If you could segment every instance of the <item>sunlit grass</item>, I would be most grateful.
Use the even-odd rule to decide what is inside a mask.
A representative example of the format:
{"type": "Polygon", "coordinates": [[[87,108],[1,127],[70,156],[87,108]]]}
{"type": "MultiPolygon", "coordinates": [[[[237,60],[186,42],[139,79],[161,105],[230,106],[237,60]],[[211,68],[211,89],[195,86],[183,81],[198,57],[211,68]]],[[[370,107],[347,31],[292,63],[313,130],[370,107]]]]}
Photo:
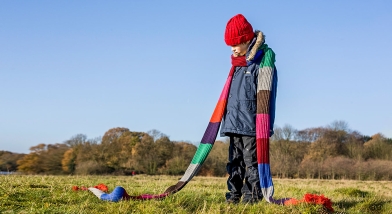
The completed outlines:
{"type": "MultiPolygon", "coordinates": [[[[305,204],[294,206],[281,206],[273,204],[269,204],[264,201],[253,205],[246,204],[232,205],[226,204],[224,196],[226,191],[226,178],[208,177],[196,177],[180,192],[161,200],[137,201],[123,201],[116,203],[101,201],[89,191],[72,191],[72,186],[92,186],[102,183],[106,184],[111,191],[115,186],[123,186],[131,196],[146,193],[155,194],[162,193],[168,187],[176,183],[181,176],[151,176],[139,175],[131,177],[121,176],[37,176],[5,175],[0,177],[0,213],[319,213],[320,207],[305,204]]],[[[392,182],[384,181],[321,180],[281,179],[275,179],[275,198],[291,197],[302,198],[305,193],[323,194],[334,202],[335,213],[392,213],[392,182]]]]}

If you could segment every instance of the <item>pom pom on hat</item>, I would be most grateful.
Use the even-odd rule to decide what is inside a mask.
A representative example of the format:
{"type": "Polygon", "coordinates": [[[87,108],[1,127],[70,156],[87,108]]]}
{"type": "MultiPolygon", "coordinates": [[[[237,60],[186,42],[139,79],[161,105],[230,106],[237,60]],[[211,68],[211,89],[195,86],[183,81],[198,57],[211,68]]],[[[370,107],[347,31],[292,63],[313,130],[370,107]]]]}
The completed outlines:
{"type": "Polygon", "coordinates": [[[226,26],[225,35],[224,34],[225,43],[229,46],[234,46],[239,44],[244,43],[250,40],[254,37],[254,34],[252,26],[242,14],[237,14],[229,20],[226,26]]]}

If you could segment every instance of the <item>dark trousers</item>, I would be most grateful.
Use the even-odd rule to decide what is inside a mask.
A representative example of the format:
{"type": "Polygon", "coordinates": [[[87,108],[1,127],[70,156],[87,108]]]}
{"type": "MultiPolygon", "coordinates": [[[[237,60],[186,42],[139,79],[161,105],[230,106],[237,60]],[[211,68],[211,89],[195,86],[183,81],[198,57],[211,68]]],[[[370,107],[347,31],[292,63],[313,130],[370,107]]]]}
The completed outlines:
{"type": "Polygon", "coordinates": [[[262,199],[262,194],[260,188],[260,183],[259,179],[257,159],[256,148],[256,137],[251,136],[247,136],[235,134],[226,134],[230,137],[229,157],[229,161],[227,164],[227,171],[229,175],[227,182],[229,192],[226,194],[226,198],[239,198],[243,195],[243,200],[258,200],[262,199]]]}

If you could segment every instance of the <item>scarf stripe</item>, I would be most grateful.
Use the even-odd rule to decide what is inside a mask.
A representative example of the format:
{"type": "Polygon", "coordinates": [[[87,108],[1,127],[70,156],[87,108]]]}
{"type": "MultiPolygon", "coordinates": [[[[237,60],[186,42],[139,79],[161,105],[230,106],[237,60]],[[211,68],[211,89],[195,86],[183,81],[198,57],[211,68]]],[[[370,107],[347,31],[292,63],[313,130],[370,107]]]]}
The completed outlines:
{"type": "Polygon", "coordinates": [[[274,70],[270,67],[264,67],[263,72],[262,70],[264,77],[265,81],[259,82],[257,88],[260,90],[267,90],[269,91],[272,87],[272,79],[274,70]]]}
{"type": "Polygon", "coordinates": [[[220,122],[212,123],[211,121],[208,125],[204,135],[201,141],[202,145],[203,143],[208,144],[214,144],[217,134],[218,131],[220,126],[220,122]]]}

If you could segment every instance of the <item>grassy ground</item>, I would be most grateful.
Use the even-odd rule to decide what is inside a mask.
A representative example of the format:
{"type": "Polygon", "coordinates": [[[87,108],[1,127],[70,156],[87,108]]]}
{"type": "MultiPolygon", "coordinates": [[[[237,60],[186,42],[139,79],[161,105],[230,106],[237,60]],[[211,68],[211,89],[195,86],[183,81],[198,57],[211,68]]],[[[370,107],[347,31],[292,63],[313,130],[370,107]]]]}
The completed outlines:
{"type": "MultiPolygon", "coordinates": [[[[176,183],[181,176],[149,176],[139,175],[131,177],[119,176],[37,176],[3,175],[0,179],[0,213],[272,213],[322,213],[320,207],[305,204],[294,206],[284,206],[269,204],[264,201],[253,205],[245,204],[234,205],[225,203],[226,179],[213,177],[196,177],[180,192],[161,200],[137,201],[123,201],[116,203],[101,201],[89,191],[72,191],[72,186],[93,186],[103,182],[108,186],[110,191],[117,185],[123,186],[131,196],[146,193],[157,194],[163,192],[167,187],[176,183]]],[[[334,202],[335,213],[392,213],[392,182],[380,181],[313,180],[303,180],[275,179],[275,198],[291,197],[302,198],[305,193],[323,194],[334,202]]]]}

